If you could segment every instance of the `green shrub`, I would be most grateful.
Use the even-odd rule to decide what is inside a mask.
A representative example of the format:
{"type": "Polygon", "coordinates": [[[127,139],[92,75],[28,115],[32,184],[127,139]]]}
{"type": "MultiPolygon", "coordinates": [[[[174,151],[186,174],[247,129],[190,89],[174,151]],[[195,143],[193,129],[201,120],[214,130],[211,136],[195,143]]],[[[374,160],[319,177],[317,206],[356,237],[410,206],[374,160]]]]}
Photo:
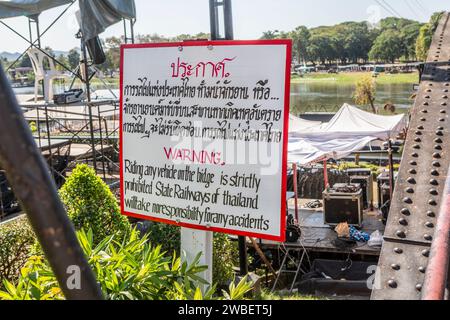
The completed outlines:
{"type": "Polygon", "coordinates": [[[178,255],[180,251],[180,242],[181,238],[180,227],[173,225],[162,223],[150,221],[144,221],[140,222],[143,233],[147,235],[150,242],[156,245],[160,245],[162,250],[170,253],[176,252],[178,255]]]}
{"type": "Polygon", "coordinates": [[[238,251],[235,244],[229,238],[227,234],[221,233],[214,233],[213,252],[213,282],[220,286],[228,284],[234,278],[233,266],[237,264],[238,258],[238,251]]]}
{"type": "MultiPolygon", "coordinates": [[[[181,262],[179,258],[166,256],[161,250],[160,246],[152,247],[146,236],[140,237],[137,231],[134,229],[122,239],[120,232],[105,238],[96,245],[94,243],[94,238],[92,230],[85,232],[81,230],[77,233],[78,239],[91,267],[94,272],[106,299],[117,300],[144,300],[148,299],[154,300],[203,298],[211,298],[215,288],[208,289],[205,295],[199,295],[198,284],[206,284],[205,280],[201,279],[197,274],[205,270],[205,266],[198,266],[198,256],[191,265],[181,262]]],[[[0,292],[0,299],[17,300],[29,299],[33,300],[60,299],[64,298],[56,279],[48,263],[42,257],[32,256],[23,269],[17,285],[4,280],[5,291],[0,292]]]]}
{"type": "MultiPolygon", "coordinates": [[[[227,285],[232,280],[234,275],[233,270],[233,266],[237,264],[238,258],[238,252],[236,247],[229,238],[227,234],[219,233],[214,233],[213,248],[213,283],[214,283],[220,286],[227,285]]],[[[157,245],[161,245],[163,251],[166,251],[170,253],[175,252],[179,255],[180,251],[180,227],[173,225],[148,221],[142,222],[144,232],[148,235],[150,242],[157,245]]]]}
{"type": "Polygon", "coordinates": [[[0,225],[0,279],[5,279],[11,282],[15,282],[18,278],[20,269],[22,268],[31,254],[30,251],[35,241],[35,237],[32,229],[26,217],[23,216],[4,223],[0,225]]]}
{"type": "Polygon", "coordinates": [[[127,218],[120,213],[120,209],[116,199],[107,185],[95,174],[94,170],[90,168],[87,165],[83,164],[77,166],[60,190],[60,196],[67,210],[69,216],[77,230],[84,229],[92,229],[94,236],[94,243],[98,243],[106,237],[112,234],[121,237],[130,231],[130,225],[127,218]]]}

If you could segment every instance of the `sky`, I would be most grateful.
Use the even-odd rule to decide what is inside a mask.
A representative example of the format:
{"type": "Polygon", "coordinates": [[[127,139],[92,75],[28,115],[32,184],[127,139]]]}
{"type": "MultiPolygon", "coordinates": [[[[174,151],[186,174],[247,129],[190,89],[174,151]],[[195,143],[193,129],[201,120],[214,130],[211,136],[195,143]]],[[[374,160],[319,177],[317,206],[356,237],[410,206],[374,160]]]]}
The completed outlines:
{"type": "MultiPolygon", "coordinates": [[[[450,10],[450,1],[436,0],[232,0],[234,29],[235,39],[258,39],[264,31],[271,30],[289,31],[300,25],[311,27],[323,25],[331,25],[346,21],[367,21],[374,23],[387,16],[396,16],[427,22],[434,11],[450,10]]],[[[135,34],[149,34],[156,33],[166,36],[173,36],[184,33],[195,34],[201,32],[209,32],[209,17],[208,0],[135,0],[137,11],[137,21],[135,27],[135,34]]],[[[76,3],[42,38],[43,46],[49,46],[55,50],[67,51],[74,47],[79,46],[79,41],[74,36],[78,28],[74,14],[78,7],[76,3]]],[[[4,26],[0,24],[0,51],[19,52],[27,48],[26,42],[13,33],[4,26]]],[[[40,17],[42,31],[63,11],[64,5],[42,13],[40,17]]],[[[28,24],[26,18],[22,17],[2,20],[20,33],[28,35],[28,24]]],[[[123,34],[123,25],[119,22],[103,33],[100,37],[119,36],[123,34]]]]}

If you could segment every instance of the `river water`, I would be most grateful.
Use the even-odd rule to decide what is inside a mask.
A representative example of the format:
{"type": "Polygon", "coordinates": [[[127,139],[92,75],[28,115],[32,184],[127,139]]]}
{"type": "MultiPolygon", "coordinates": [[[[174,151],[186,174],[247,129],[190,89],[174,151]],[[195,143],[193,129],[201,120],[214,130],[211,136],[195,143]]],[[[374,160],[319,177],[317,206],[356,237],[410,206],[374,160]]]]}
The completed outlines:
{"type": "MultiPolygon", "coordinates": [[[[354,90],[354,85],[350,84],[339,84],[335,82],[307,82],[305,83],[291,83],[291,90],[290,108],[292,113],[297,115],[301,113],[323,111],[336,112],[343,103],[355,104],[352,98],[354,90]]],[[[413,102],[410,98],[413,92],[413,84],[378,84],[375,103],[380,109],[387,103],[393,103],[396,108],[396,112],[403,113],[411,106],[413,102]]]]}
{"type": "MultiPolygon", "coordinates": [[[[291,83],[291,88],[290,109],[293,114],[297,115],[301,113],[322,111],[335,112],[345,103],[354,104],[352,97],[354,89],[354,85],[350,84],[344,84],[336,82],[325,82],[321,81],[317,82],[291,83]]],[[[396,112],[401,113],[405,112],[411,105],[413,101],[409,98],[414,90],[412,84],[377,84],[376,105],[381,109],[387,103],[393,103],[396,107],[396,112]]],[[[18,94],[33,94],[35,88],[31,87],[19,88],[13,89],[18,94]]],[[[58,87],[57,92],[63,91],[58,87]]]]}

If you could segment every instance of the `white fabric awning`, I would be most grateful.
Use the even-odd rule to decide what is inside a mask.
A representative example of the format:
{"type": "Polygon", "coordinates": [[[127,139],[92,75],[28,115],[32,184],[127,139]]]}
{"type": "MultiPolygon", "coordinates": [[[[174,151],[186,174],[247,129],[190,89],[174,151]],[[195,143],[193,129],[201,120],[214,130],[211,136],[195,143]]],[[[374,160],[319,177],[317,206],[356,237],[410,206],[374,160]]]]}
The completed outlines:
{"type": "Polygon", "coordinates": [[[386,116],[373,114],[347,104],[344,104],[332,119],[327,123],[313,125],[312,121],[303,120],[299,121],[290,120],[290,124],[294,123],[289,130],[288,155],[288,161],[303,164],[314,162],[329,158],[339,159],[364,148],[370,142],[374,140],[386,140],[393,138],[407,126],[407,120],[405,115],[386,116]]]}

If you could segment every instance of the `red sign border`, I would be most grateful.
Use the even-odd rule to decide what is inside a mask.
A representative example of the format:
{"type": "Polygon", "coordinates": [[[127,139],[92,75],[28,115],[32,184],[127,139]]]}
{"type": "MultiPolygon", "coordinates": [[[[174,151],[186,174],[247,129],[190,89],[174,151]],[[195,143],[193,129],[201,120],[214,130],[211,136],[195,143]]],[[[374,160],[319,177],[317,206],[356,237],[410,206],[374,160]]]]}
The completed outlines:
{"type": "Polygon", "coordinates": [[[292,49],[292,41],[289,39],[276,39],[274,40],[232,40],[210,41],[195,41],[139,44],[125,44],[120,46],[120,110],[119,129],[120,193],[120,205],[122,214],[131,217],[148,220],[200,230],[218,232],[270,240],[284,243],[286,234],[286,200],[287,178],[287,152],[290,96],[290,80],[292,49]],[[176,221],[133,213],[125,211],[124,206],[124,188],[122,171],[123,167],[122,140],[123,87],[123,61],[125,49],[165,47],[209,46],[208,45],[216,46],[259,45],[286,45],[285,85],[284,122],[282,157],[282,174],[280,226],[280,236],[274,236],[265,234],[242,231],[216,227],[209,227],[193,224],[181,222],[177,223],[176,221]]]}

